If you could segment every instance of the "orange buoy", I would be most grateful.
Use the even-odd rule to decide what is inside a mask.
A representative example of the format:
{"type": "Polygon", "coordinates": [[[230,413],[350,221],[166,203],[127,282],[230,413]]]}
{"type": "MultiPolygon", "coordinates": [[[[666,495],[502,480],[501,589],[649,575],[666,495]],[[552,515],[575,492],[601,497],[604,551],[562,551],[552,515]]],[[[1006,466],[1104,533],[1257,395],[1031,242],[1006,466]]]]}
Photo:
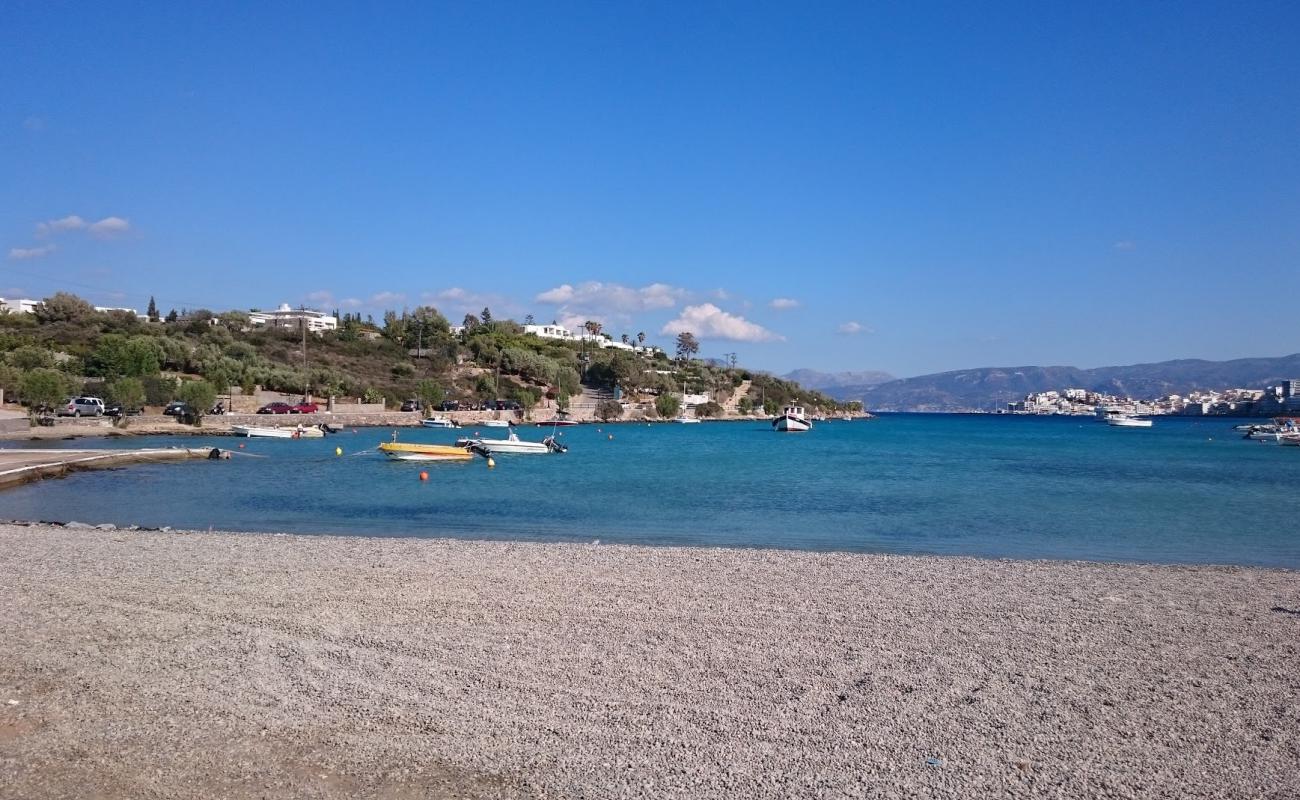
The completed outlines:
{"type": "Polygon", "coordinates": [[[427,471],[421,471],[419,474],[419,481],[428,481],[428,475],[427,471]]]}
{"type": "Polygon", "coordinates": [[[245,444],[241,443],[239,445],[240,450],[241,449],[245,448],[245,444]]]}

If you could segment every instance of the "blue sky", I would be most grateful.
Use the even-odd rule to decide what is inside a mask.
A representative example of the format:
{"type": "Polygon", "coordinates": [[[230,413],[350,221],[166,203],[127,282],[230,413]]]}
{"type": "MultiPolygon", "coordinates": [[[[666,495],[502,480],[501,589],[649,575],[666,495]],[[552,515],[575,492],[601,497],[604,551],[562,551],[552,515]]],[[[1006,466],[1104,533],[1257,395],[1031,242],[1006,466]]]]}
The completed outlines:
{"type": "Polygon", "coordinates": [[[1300,5],[1254,2],[1246,4],[632,4],[124,4],[6,3],[0,14],[0,296],[72,290],[105,305],[241,308],[289,303],[367,312],[431,303],[455,319],[489,304],[497,316],[602,320],[611,333],[642,331],[663,344],[683,325],[703,336],[705,356],[733,352],[757,368],[882,369],[901,376],[981,365],[1070,364],[1082,367],[1183,357],[1226,358],[1294,352],[1300,248],[1300,5]]]}

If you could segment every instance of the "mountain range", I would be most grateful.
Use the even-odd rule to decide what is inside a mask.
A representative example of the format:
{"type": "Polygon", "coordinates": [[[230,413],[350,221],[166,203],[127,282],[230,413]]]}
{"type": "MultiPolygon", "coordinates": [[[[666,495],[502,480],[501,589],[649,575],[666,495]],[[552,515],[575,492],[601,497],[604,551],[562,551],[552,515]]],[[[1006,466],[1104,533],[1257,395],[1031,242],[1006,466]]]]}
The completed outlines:
{"type": "MultiPolygon", "coordinates": [[[[1196,389],[1267,388],[1287,379],[1300,379],[1300,353],[1286,356],[1215,361],[1184,359],[1154,363],[1084,369],[1066,366],[985,367],[932,374],[883,382],[842,383],[820,387],[804,382],[840,400],[865,400],[867,409],[905,411],[992,411],[1034,392],[1080,388],[1100,393],[1137,398],[1153,398],[1171,394],[1185,394],[1196,389]]],[[[789,375],[811,371],[797,370],[789,375]]],[[[855,373],[878,375],[883,373],[855,373]]]]}
{"type": "Polygon", "coordinates": [[[793,381],[807,388],[832,394],[829,390],[845,387],[853,387],[860,392],[862,387],[871,387],[895,380],[894,376],[886,372],[878,371],[855,371],[825,372],[809,369],[797,369],[781,376],[783,379],[793,381]]]}

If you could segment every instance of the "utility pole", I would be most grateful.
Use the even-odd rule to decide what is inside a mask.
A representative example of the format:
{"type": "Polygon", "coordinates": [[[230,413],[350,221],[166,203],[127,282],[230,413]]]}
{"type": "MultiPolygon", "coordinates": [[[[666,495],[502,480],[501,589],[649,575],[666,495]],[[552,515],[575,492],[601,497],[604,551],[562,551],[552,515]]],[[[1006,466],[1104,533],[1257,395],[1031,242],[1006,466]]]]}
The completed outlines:
{"type": "MultiPolygon", "coordinates": [[[[304,401],[310,393],[310,381],[308,369],[307,348],[307,329],[305,313],[301,313],[299,320],[302,339],[302,351],[304,374],[304,401]]],[[[305,312],[305,307],[299,311],[305,312]]]]}

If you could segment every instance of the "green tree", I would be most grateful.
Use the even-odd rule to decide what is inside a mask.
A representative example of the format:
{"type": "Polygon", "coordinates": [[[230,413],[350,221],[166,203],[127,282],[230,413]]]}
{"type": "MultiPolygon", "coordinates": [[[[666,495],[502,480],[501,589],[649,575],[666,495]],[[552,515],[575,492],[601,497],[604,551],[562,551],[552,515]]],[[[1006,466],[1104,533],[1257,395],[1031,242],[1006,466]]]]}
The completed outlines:
{"type": "Polygon", "coordinates": [[[480,315],[481,321],[484,325],[490,324],[492,321],[492,316],[489,308],[485,306],[480,315]]]}
{"type": "Polygon", "coordinates": [[[82,322],[95,314],[93,306],[81,298],[73,294],[62,292],[57,292],[36,305],[33,310],[35,318],[42,324],[57,322],[82,322]]]}
{"type": "Polygon", "coordinates": [[[692,333],[688,331],[683,331],[676,337],[676,351],[678,359],[684,363],[695,356],[699,350],[699,345],[698,341],[692,333]]]}
{"type": "Polygon", "coordinates": [[[607,422],[611,420],[621,418],[623,414],[623,407],[619,402],[611,399],[606,399],[597,404],[595,411],[596,416],[600,419],[607,422]]]}
{"type": "Polygon", "coordinates": [[[29,370],[41,367],[51,367],[54,363],[54,354],[46,348],[27,345],[15,349],[6,357],[9,363],[22,370],[29,370]]]}
{"type": "Polygon", "coordinates": [[[696,416],[703,418],[720,416],[723,410],[717,402],[709,401],[695,407],[696,416]]]}
{"type": "Polygon", "coordinates": [[[159,313],[156,304],[155,299],[151,294],[147,310],[147,317],[149,321],[155,323],[159,321],[159,313]]]}
{"type": "Polygon", "coordinates": [[[571,396],[567,391],[561,389],[555,394],[556,406],[559,410],[566,411],[568,410],[570,404],[571,396]]]}
{"type": "Polygon", "coordinates": [[[193,416],[191,422],[196,425],[200,423],[202,417],[216,401],[217,391],[211,384],[204,380],[184,381],[177,390],[177,398],[189,405],[193,416]]]}
{"type": "Polygon", "coordinates": [[[23,377],[20,390],[24,401],[28,404],[30,413],[34,416],[41,408],[52,408],[71,392],[69,377],[57,370],[43,367],[39,367],[27,372],[23,377]]]}
{"type": "Polygon", "coordinates": [[[441,385],[431,379],[425,379],[418,382],[416,389],[416,396],[420,399],[425,416],[429,416],[445,397],[445,393],[441,385]]]}
{"type": "Polygon", "coordinates": [[[667,418],[673,418],[677,416],[680,410],[681,406],[680,400],[674,395],[665,393],[656,398],[655,405],[656,411],[660,417],[667,418]]]}
{"type": "Polygon", "coordinates": [[[142,408],[145,404],[146,398],[145,388],[140,378],[130,377],[123,377],[109,384],[107,388],[108,399],[113,402],[121,405],[124,411],[142,408]]]}

